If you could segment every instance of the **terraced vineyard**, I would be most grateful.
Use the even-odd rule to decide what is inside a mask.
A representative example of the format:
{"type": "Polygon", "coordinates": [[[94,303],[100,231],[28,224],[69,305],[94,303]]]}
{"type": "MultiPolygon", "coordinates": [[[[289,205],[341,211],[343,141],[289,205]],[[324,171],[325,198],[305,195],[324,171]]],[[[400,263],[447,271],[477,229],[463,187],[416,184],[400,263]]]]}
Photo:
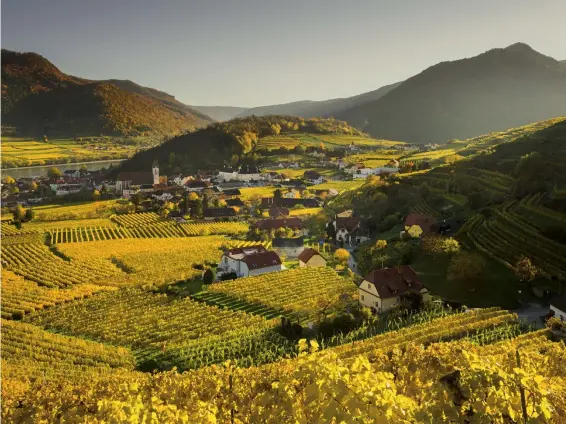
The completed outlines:
{"type": "Polygon", "coordinates": [[[2,244],[1,250],[3,267],[40,285],[53,288],[60,288],[69,287],[76,284],[122,285],[127,281],[127,275],[116,268],[93,258],[84,261],[78,260],[67,261],[53,254],[45,244],[37,242],[17,244],[2,244]]]}
{"type": "Polygon", "coordinates": [[[306,267],[251,277],[237,279],[232,281],[217,283],[209,286],[208,290],[215,293],[223,293],[253,303],[259,303],[274,309],[300,313],[308,316],[317,310],[316,305],[319,300],[336,301],[343,294],[353,295],[357,288],[355,284],[339,276],[332,270],[326,267],[316,268],[306,267]]]}
{"type": "Polygon", "coordinates": [[[147,212],[145,213],[127,214],[119,215],[115,215],[111,216],[111,219],[122,226],[127,227],[145,226],[162,222],[167,222],[157,214],[153,212],[147,212]]]}
{"type": "Polygon", "coordinates": [[[62,289],[48,288],[40,286],[36,283],[25,279],[9,271],[2,270],[2,284],[1,288],[2,306],[2,318],[9,319],[20,319],[26,314],[62,303],[77,299],[81,299],[89,297],[98,292],[115,290],[115,287],[104,286],[92,284],[74,284],[70,288],[62,289]]]}
{"type": "Polygon", "coordinates": [[[258,316],[210,306],[186,298],[182,300],[172,300],[165,296],[134,289],[124,289],[114,293],[104,294],[85,300],[57,306],[25,319],[34,324],[76,335],[81,335],[104,342],[130,347],[135,354],[138,365],[143,366],[151,361],[158,361],[162,369],[177,366],[184,368],[194,368],[231,359],[241,359],[250,363],[265,361],[283,353],[288,343],[271,330],[276,323],[258,316]]]}
{"type": "Polygon", "coordinates": [[[331,348],[329,349],[343,359],[352,358],[358,355],[365,355],[371,358],[374,352],[379,351],[387,352],[397,348],[401,348],[411,344],[419,345],[470,337],[487,330],[491,330],[505,324],[518,321],[517,315],[498,308],[489,308],[454,314],[439,318],[427,323],[406,327],[394,332],[387,332],[364,340],[331,348]]]}
{"type": "Polygon", "coordinates": [[[521,257],[526,256],[548,276],[562,280],[566,279],[566,246],[544,237],[538,230],[509,210],[516,203],[512,202],[507,202],[499,207],[493,209],[493,216],[488,219],[479,214],[474,216],[463,226],[458,235],[464,243],[472,244],[480,251],[510,267],[514,266],[521,257]]]}

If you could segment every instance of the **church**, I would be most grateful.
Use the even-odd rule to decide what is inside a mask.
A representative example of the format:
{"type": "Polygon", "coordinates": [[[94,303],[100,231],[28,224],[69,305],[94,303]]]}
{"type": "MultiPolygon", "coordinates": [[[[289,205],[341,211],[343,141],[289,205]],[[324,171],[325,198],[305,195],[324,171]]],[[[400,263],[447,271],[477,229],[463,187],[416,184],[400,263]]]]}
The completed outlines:
{"type": "Polygon", "coordinates": [[[151,168],[151,172],[123,172],[119,173],[116,183],[116,191],[122,193],[123,198],[129,198],[134,193],[143,188],[152,187],[159,184],[159,165],[157,160],[154,160],[151,168]]]}

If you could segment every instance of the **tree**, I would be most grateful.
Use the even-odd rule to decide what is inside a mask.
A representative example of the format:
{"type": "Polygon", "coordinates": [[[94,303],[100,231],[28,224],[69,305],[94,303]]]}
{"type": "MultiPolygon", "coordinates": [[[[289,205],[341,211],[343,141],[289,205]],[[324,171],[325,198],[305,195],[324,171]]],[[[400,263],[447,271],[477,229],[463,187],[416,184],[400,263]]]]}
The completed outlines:
{"type": "Polygon", "coordinates": [[[191,218],[202,218],[203,216],[203,202],[199,199],[197,199],[194,204],[194,205],[191,209],[191,218]]]}
{"type": "Polygon", "coordinates": [[[94,201],[98,201],[100,198],[101,194],[99,190],[95,189],[92,194],[92,198],[94,201]]]}
{"type": "Polygon", "coordinates": [[[5,176],[4,179],[4,184],[11,185],[16,183],[15,179],[13,177],[9,176],[5,176]]]}
{"type": "Polygon", "coordinates": [[[171,167],[172,166],[175,164],[176,158],[175,152],[170,152],[168,156],[168,163],[171,167]]]}
{"type": "Polygon", "coordinates": [[[340,248],[341,249],[337,249],[335,253],[335,257],[340,264],[344,265],[347,263],[350,256],[350,254],[346,249],[340,248]]]}
{"type": "Polygon", "coordinates": [[[274,198],[279,199],[282,197],[282,193],[281,189],[277,188],[279,189],[274,190],[273,194],[274,196],[274,198]]]}
{"type": "Polygon", "coordinates": [[[37,183],[35,181],[31,181],[33,182],[30,182],[29,186],[29,190],[34,191],[36,191],[38,187],[37,183]]]}
{"type": "Polygon", "coordinates": [[[80,168],[79,170],[82,176],[83,175],[84,175],[88,173],[88,170],[86,165],[84,163],[80,168]]]}
{"type": "Polygon", "coordinates": [[[302,194],[302,198],[305,199],[310,198],[312,196],[310,191],[308,190],[303,190],[302,194]]]}
{"type": "Polygon", "coordinates": [[[203,280],[204,284],[213,284],[216,279],[216,271],[211,268],[207,268],[205,272],[204,273],[203,280]]]}
{"type": "Polygon", "coordinates": [[[466,287],[471,288],[483,278],[486,270],[487,264],[483,257],[478,254],[473,253],[461,252],[453,257],[450,261],[447,272],[447,281],[454,284],[460,284],[466,287]]]}
{"type": "Polygon", "coordinates": [[[13,211],[12,213],[15,221],[19,221],[21,222],[25,217],[25,212],[24,208],[20,205],[17,205],[13,211]]]}
{"type": "Polygon", "coordinates": [[[328,239],[335,241],[336,239],[336,230],[334,226],[333,222],[328,222],[326,226],[326,231],[328,239]]]}
{"type": "Polygon", "coordinates": [[[56,167],[51,167],[47,172],[48,177],[52,179],[57,179],[61,177],[62,175],[61,171],[56,167]]]}
{"type": "Polygon", "coordinates": [[[374,246],[375,249],[380,251],[386,248],[387,246],[387,241],[385,240],[377,240],[374,246]]]}
{"type": "Polygon", "coordinates": [[[515,273],[519,278],[521,282],[530,282],[536,277],[537,273],[537,269],[532,263],[530,259],[526,257],[521,257],[517,262],[515,268],[515,273]]]}
{"type": "Polygon", "coordinates": [[[25,220],[28,222],[32,220],[35,216],[35,212],[30,208],[25,211],[25,220]]]}

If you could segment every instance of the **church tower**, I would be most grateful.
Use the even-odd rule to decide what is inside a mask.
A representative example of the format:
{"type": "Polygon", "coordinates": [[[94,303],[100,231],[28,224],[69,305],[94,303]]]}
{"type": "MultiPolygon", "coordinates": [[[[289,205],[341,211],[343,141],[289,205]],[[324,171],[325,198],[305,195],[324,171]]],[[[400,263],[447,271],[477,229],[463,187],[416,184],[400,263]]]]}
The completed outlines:
{"type": "Polygon", "coordinates": [[[159,168],[158,161],[156,160],[154,160],[152,165],[153,183],[155,185],[159,184],[159,168]]]}

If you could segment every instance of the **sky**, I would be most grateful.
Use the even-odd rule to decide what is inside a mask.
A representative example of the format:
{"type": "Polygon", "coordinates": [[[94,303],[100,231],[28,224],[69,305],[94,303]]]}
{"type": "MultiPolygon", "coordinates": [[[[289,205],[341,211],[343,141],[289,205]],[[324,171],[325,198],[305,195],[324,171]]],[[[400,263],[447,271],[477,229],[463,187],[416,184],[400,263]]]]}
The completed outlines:
{"type": "Polygon", "coordinates": [[[303,100],[322,100],[359,94],[408,78],[439,62],[474,56],[492,48],[524,42],[539,52],[566,61],[566,26],[563,19],[566,14],[566,0],[233,0],[1,0],[1,48],[40,53],[65,73],[89,79],[128,79],[142,85],[162,90],[191,105],[222,105],[249,107],[303,100]]]}

